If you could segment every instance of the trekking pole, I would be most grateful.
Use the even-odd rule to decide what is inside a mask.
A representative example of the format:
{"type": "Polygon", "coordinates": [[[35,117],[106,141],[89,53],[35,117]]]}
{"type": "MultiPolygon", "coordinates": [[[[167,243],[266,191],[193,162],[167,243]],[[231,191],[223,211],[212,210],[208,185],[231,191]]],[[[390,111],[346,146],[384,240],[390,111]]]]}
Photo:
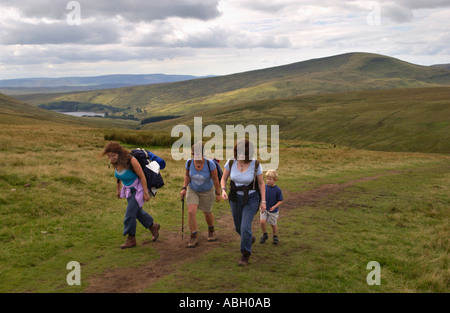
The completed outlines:
{"type": "Polygon", "coordinates": [[[184,239],[184,198],[181,199],[182,203],[182,242],[184,239]]]}

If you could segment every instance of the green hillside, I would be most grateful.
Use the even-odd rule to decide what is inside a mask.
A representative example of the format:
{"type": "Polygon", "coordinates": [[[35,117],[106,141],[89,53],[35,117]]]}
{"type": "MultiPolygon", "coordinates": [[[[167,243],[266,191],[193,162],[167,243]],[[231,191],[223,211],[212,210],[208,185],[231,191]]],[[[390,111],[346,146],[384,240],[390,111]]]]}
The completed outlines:
{"type": "Polygon", "coordinates": [[[341,55],[317,59],[276,67],[231,75],[165,84],[141,86],[95,91],[48,95],[29,95],[17,97],[23,101],[35,105],[46,103],[64,101],[76,101],[86,103],[97,103],[127,109],[141,118],[164,115],[185,115],[233,104],[269,99],[279,99],[298,96],[372,89],[382,89],[428,87],[450,85],[450,70],[442,68],[414,65],[397,59],[376,54],[362,53],[349,53],[341,55]]]}
{"type": "MultiPolygon", "coordinates": [[[[280,125],[280,138],[323,142],[365,149],[391,151],[412,151],[450,153],[450,87],[424,88],[362,91],[298,97],[278,100],[265,100],[230,106],[225,108],[210,110],[202,113],[203,125],[216,124],[225,129],[225,125],[280,125]]],[[[195,114],[178,119],[150,124],[146,128],[164,129],[169,130],[176,124],[184,124],[190,126],[193,130],[193,119],[195,114]]]]}
{"type": "Polygon", "coordinates": [[[35,107],[0,93],[0,124],[27,125],[52,124],[56,124],[76,126],[95,127],[113,127],[134,128],[137,126],[137,122],[129,121],[93,118],[82,118],[54,112],[35,107]]]}

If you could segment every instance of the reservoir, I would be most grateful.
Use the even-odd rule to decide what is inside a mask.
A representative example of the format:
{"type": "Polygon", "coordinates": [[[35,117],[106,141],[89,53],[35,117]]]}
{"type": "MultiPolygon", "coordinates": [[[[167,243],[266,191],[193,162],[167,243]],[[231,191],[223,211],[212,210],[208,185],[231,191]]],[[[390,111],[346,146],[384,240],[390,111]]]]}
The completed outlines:
{"type": "Polygon", "coordinates": [[[80,117],[85,116],[97,116],[104,117],[105,114],[103,113],[98,113],[86,111],[74,112],[64,112],[58,111],[58,113],[62,113],[68,115],[76,116],[80,117]]]}

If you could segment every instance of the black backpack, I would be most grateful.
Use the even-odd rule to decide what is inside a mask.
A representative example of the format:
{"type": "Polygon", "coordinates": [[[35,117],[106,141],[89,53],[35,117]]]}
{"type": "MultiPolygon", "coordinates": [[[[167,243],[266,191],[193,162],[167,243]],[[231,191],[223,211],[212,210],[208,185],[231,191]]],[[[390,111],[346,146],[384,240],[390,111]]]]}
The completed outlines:
{"type": "MultiPolygon", "coordinates": [[[[152,195],[155,196],[158,190],[164,186],[164,182],[162,177],[159,171],[165,168],[166,164],[164,160],[147,150],[138,148],[131,151],[130,155],[136,158],[140,165],[143,170],[147,182],[147,186],[152,195]]],[[[133,170],[132,165],[130,170],[133,170]]]]}
{"type": "MultiPolygon", "coordinates": [[[[245,205],[247,203],[248,195],[248,191],[251,190],[256,190],[259,195],[260,202],[260,204],[262,199],[261,196],[261,191],[259,187],[259,185],[257,181],[257,171],[259,167],[259,161],[255,160],[254,178],[253,181],[249,184],[250,185],[237,187],[232,179],[230,182],[230,191],[228,196],[230,200],[236,202],[237,191],[244,191],[244,201],[245,205]]],[[[230,172],[232,167],[235,160],[234,159],[230,159],[228,163],[229,164],[230,172]]],[[[258,208],[259,210],[259,206],[258,204],[258,208]]]]}

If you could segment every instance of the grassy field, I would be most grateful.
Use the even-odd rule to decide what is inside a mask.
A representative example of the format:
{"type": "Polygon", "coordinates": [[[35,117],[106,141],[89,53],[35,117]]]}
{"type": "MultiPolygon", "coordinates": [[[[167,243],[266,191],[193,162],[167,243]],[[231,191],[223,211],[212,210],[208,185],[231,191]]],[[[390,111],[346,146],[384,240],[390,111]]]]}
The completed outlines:
{"type": "MultiPolygon", "coordinates": [[[[420,88],[360,91],[288,98],[284,99],[255,101],[237,105],[227,105],[217,109],[202,112],[203,125],[216,124],[224,128],[228,125],[280,125],[280,138],[294,140],[299,139],[317,142],[323,142],[363,149],[404,152],[413,151],[440,153],[450,153],[450,87],[420,88]]],[[[170,121],[164,121],[146,125],[145,128],[170,130],[175,124],[184,124],[192,127],[196,113],[170,121]]]]}
{"type": "MultiPolygon", "coordinates": [[[[377,152],[296,141],[284,143],[280,150],[279,185],[285,193],[286,203],[282,208],[279,222],[280,242],[279,246],[255,244],[249,267],[237,267],[239,255],[239,238],[235,234],[231,241],[218,241],[216,246],[192,259],[179,262],[152,284],[144,284],[143,292],[448,292],[450,288],[449,254],[450,156],[435,154],[377,152]],[[366,264],[377,260],[381,266],[381,286],[368,286],[366,264]]],[[[128,268],[139,273],[148,263],[159,259],[161,254],[150,241],[150,234],[138,224],[138,247],[123,251],[118,248],[123,241],[122,226],[126,201],[115,198],[115,179],[106,159],[98,157],[106,143],[104,136],[107,130],[48,123],[21,125],[3,123],[0,128],[0,213],[1,217],[0,292],[83,292],[89,289],[93,279],[112,269],[128,268]],[[67,263],[74,260],[81,264],[81,286],[70,286],[66,283],[67,263]]],[[[180,218],[180,202],[178,197],[183,178],[183,161],[173,161],[169,149],[148,147],[167,161],[167,168],[162,172],[166,185],[152,201],[144,206],[163,227],[160,241],[166,242],[173,237],[179,238],[180,218]]],[[[229,204],[222,202],[214,206],[217,219],[231,222],[229,204]]],[[[220,226],[218,235],[233,234],[232,227],[220,226]]],[[[254,233],[259,237],[261,232],[255,223],[254,233]]],[[[204,228],[205,224],[199,213],[199,225],[204,228]]]]}

